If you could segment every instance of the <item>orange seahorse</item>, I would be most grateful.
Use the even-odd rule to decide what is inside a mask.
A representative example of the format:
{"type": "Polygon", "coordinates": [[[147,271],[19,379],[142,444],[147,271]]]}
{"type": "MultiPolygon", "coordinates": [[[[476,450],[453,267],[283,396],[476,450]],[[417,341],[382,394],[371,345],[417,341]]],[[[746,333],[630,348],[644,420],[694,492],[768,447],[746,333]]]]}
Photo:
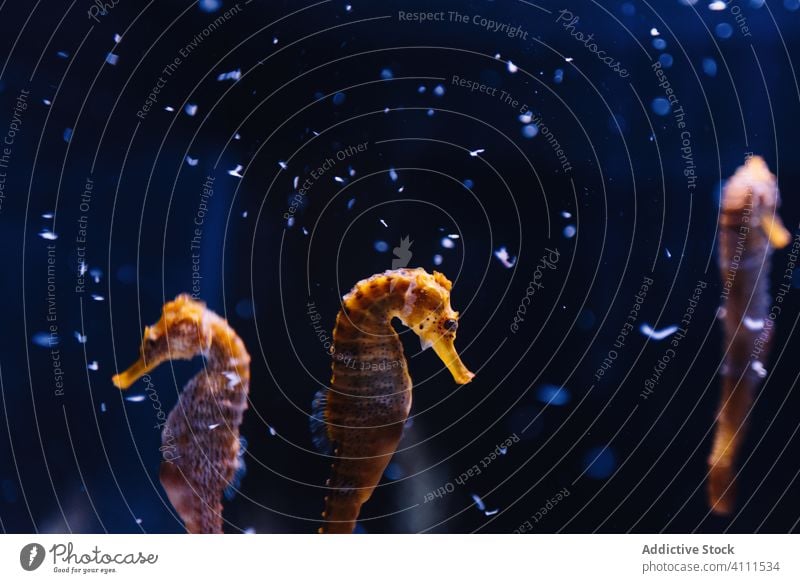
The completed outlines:
{"type": "Polygon", "coordinates": [[[311,420],[317,443],[334,456],[323,515],[324,523],[319,533],[349,533],[353,531],[363,503],[369,499],[398,445],[410,410],[412,381],[409,375],[401,341],[390,322],[396,317],[419,336],[423,349],[432,347],[459,385],[467,383],[475,376],[464,366],[454,346],[459,316],[450,306],[451,282],[441,273],[428,274],[423,268],[390,270],[358,282],[350,293],[345,296],[335,324],[331,388],[318,393],[314,401],[311,420]]]}
{"type": "Polygon", "coordinates": [[[204,356],[205,367],[185,385],[177,403],[163,424],[161,450],[165,453],[160,468],[160,480],[171,502],[183,521],[188,533],[222,533],[222,494],[241,470],[239,427],[246,409],[250,375],[250,357],[243,342],[227,322],[200,302],[183,293],[164,305],[161,318],[156,324],[145,328],[139,358],[129,369],[113,377],[113,382],[119,389],[127,389],[138,379],[165,361],[204,356]]]}
{"type": "Polygon", "coordinates": [[[763,366],[768,357],[773,324],[769,319],[769,275],[773,248],[782,248],[789,243],[791,236],[775,213],[780,201],[776,180],[761,157],[753,156],[729,179],[723,190],[719,223],[719,262],[725,302],[720,312],[724,324],[725,360],[722,375],[722,389],[712,450],[708,460],[709,474],[708,484],[709,506],[715,514],[729,514],[734,508],[736,460],[746,431],[747,420],[755,393],[765,373],[763,366]]]}

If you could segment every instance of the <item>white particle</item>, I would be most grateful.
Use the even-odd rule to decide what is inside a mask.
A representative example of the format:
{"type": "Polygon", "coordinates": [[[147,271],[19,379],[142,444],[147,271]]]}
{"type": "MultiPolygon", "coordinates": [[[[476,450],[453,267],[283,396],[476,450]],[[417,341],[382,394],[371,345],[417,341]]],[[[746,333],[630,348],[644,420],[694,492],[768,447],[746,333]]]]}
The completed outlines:
{"type": "Polygon", "coordinates": [[[229,175],[240,178],[244,178],[241,172],[243,169],[242,165],[238,164],[237,164],[235,168],[233,170],[229,170],[228,173],[229,175]]]}
{"type": "Polygon", "coordinates": [[[389,176],[390,178],[393,182],[398,180],[398,175],[394,168],[390,168],[389,172],[389,176]]]}
{"type": "Polygon", "coordinates": [[[344,179],[338,176],[334,176],[334,180],[339,183],[344,183],[345,181],[344,179]]]}
{"type": "Polygon", "coordinates": [[[352,177],[356,175],[356,173],[355,169],[351,166],[349,166],[348,169],[348,175],[352,177]]]}
{"type": "Polygon", "coordinates": [[[515,265],[516,257],[512,258],[508,252],[506,247],[503,246],[494,252],[495,257],[507,268],[511,268],[515,265]]]}
{"type": "Polygon", "coordinates": [[[476,149],[478,150],[470,151],[469,153],[471,157],[476,157],[480,154],[485,152],[485,149],[476,149]]]}
{"type": "Polygon", "coordinates": [[[297,189],[299,182],[299,176],[295,176],[293,180],[293,188],[296,189],[297,189]]]}
{"type": "Polygon", "coordinates": [[[562,217],[568,219],[572,217],[571,213],[567,211],[562,211],[561,214],[562,217]]]}
{"type": "Polygon", "coordinates": [[[752,370],[761,378],[767,377],[767,371],[764,367],[763,362],[756,360],[751,365],[752,370]]]}
{"type": "Polygon", "coordinates": [[[352,5],[348,4],[346,5],[345,6],[345,11],[347,12],[351,12],[352,10],[352,5]]]}
{"type": "Polygon", "coordinates": [[[276,436],[277,434],[276,430],[271,426],[268,426],[269,432],[271,436],[276,436]]]}
{"type": "Polygon", "coordinates": [[[451,239],[458,239],[461,237],[457,234],[448,234],[447,237],[451,239]]]}
{"type": "Polygon", "coordinates": [[[46,212],[48,213],[43,213],[41,216],[46,219],[52,219],[54,216],[55,215],[51,212],[46,212]]]}
{"type": "Polygon", "coordinates": [[[565,61],[568,62],[572,62],[573,60],[573,58],[572,57],[569,57],[565,58],[565,61]]]}
{"type": "Polygon", "coordinates": [[[256,534],[256,531],[254,527],[249,527],[244,530],[244,534],[256,534]]]}
{"type": "Polygon", "coordinates": [[[104,301],[104,296],[97,294],[92,294],[91,297],[93,300],[98,301],[104,301]]]}
{"type": "Polygon", "coordinates": [[[194,116],[197,112],[199,107],[195,104],[187,104],[184,108],[185,113],[190,116],[194,116]]]}
{"type": "Polygon", "coordinates": [[[95,371],[99,370],[99,364],[96,360],[87,364],[87,368],[90,370],[95,371]]]}
{"type": "Polygon", "coordinates": [[[405,187],[403,186],[402,186],[398,188],[398,192],[401,193],[403,192],[405,187]]]}
{"type": "Polygon", "coordinates": [[[720,306],[719,308],[718,306],[716,317],[721,320],[725,318],[727,314],[727,311],[725,307],[720,306]]]}
{"type": "Polygon", "coordinates": [[[721,11],[725,10],[727,6],[725,2],[721,0],[717,0],[713,2],[711,2],[708,6],[708,8],[713,11],[721,11]]]}
{"type": "Polygon", "coordinates": [[[214,423],[216,424],[212,424],[208,425],[208,429],[210,430],[214,430],[215,429],[221,425],[221,423],[214,423]]]}
{"type": "Polygon", "coordinates": [[[115,43],[118,43],[122,41],[122,36],[118,34],[115,34],[113,38],[115,43]]]}
{"type": "Polygon", "coordinates": [[[142,522],[143,522],[141,518],[136,518],[136,523],[138,524],[142,524],[142,522]]]}
{"type": "Polygon", "coordinates": [[[669,249],[665,248],[665,254],[667,258],[671,258],[672,256],[671,251],[670,253],[669,249]]]}
{"type": "Polygon", "coordinates": [[[437,254],[433,256],[433,261],[434,265],[438,266],[442,264],[443,260],[443,259],[442,255],[438,254],[437,254]]]}
{"type": "Polygon", "coordinates": [[[303,227],[302,230],[304,234],[304,235],[308,236],[309,234],[309,230],[308,232],[307,228],[303,227]]]}
{"type": "Polygon", "coordinates": [[[281,169],[285,170],[288,168],[288,164],[284,161],[279,161],[278,164],[281,168],[281,169]]]}
{"type": "Polygon", "coordinates": [[[186,157],[186,161],[188,165],[193,167],[198,165],[199,159],[193,158],[191,156],[187,155],[186,157]]]}
{"type": "Polygon", "coordinates": [[[445,93],[445,89],[443,85],[439,84],[433,89],[433,93],[437,96],[442,97],[445,93]]]}
{"type": "Polygon", "coordinates": [[[661,35],[659,34],[661,33],[657,30],[658,29],[654,27],[650,29],[650,35],[654,37],[661,35]]]}
{"type": "Polygon", "coordinates": [[[287,226],[290,228],[294,226],[295,220],[294,216],[290,216],[287,220],[287,226]]]}
{"type": "Polygon", "coordinates": [[[234,371],[225,371],[222,373],[228,380],[228,388],[231,388],[239,384],[241,380],[240,376],[234,371]]]}
{"type": "Polygon", "coordinates": [[[135,403],[142,402],[146,399],[145,395],[131,395],[125,398],[125,400],[129,402],[133,402],[135,403]]]}
{"type": "Polygon", "coordinates": [[[499,511],[499,509],[495,509],[491,510],[488,510],[484,511],[485,516],[491,516],[497,514],[499,511]]]}
{"type": "Polygon", "coordinates": [[[517,72],[518,68],[510,59],[507,63],[507,70],[512,74],[517,72]]]}
{"type": "Polygon", "coordinates": [[[644,322],[640,327],[640,330],[642,334],[654,340],[659,341],[668,337],[678,331],[678,326],[672,325],[657,331],[644,322]]]}
{"type": "Polygon", "coordinates": [[[484,511],[486,510],[485,504],[480,497],[476,494],[471,494],[471,496],[476,506],[479,510],[484,511]]]}
{"type": "Polygon", "coordinates": [[[79,265],[79,275],[82,276],[88,271],[88,265],[83,261],[81,261],[79,265]]]}
{"type": "Polygon", "coordinates": [[[248,214],[248,210],[247,212],[246,210],[242,212],[242,216],[243,218],[247,218],[248,214]]]}
{"type": "Polygon", "coordinates": [[[525,112],[527,113],[520,114],[518,118],[521,123],[525,124],[529,124],[532,120],[532,113],[530,112],[525,112]]]}
{"type": "Polygon", "coordinates": [[[440,242],[441,246],[447,249],[451,249],[455,247],[455,243],[450,238],[446,237],[443,237],[440,242]]]}
{"type": "Polygon", "coordinates": [[[278,37],[273,37],[273,45],[277,45],[279,41],[278,37]]]}
{"type": "Polygon", "coordinates": [[[381,224],[385,227],[388,228],[388,224],[386,223],[384,219],[380,219],[381,224]]]}
{"type": "Polygon", "coordinates": [[[43,104],[47,106],[49,106],[53,103],[48,99],[43,99],[43,104]]]}
{"type": "Polygon", "coordinates": [[[107,406],[105,402],[101,402],[100,405],[100,410],[103,414],[104,413],[107,411],[107,406]]]}
{"type": "Polygon", "coordinates": [[[239,140],[241,139],[241,135],[238,133],[237,132],[234,136],[234,140],[239,140]]]}
{"type": "Polygon", "coordinates": [[[169,112],[173,112],[175,111],[174,107],[170,106],[165,106],[165,111],[169,112]]]}
{"type": "Polygon", "coordinates": [[[51,231],[47,229],[43,229],[39,234],[40,237],[46,240],[56,240],[58,237],[58,235],[51,231]]]}
{"type": "Polygon", "coordinates": [[[99,283],[102,275],[102,271],[98,268],[93,268],[89,270],[89,274],[91,275],[93,280],[95,283],[99,283]]]}
{"type": "Polygon", "coordinates": [[[501,456],[502,455],[506,455],[507,453],[508,448],[506,447],[499,447],[498,445],[498,448],[501,456]]]}
{"type": "Polygon", "coordinates": [[[765,321],[762,319],[753,319],[745,315],[743,322],[746,328],[752,331],[760,330],[764,329],[765,325],[765,321]]]}
{"type": "Polygon", "coordinates": [[[74,331],[74,335],[77,341],[82,344],[86,343],[87,339],[87,336],[83,335],[78,331],[74,331]]]}

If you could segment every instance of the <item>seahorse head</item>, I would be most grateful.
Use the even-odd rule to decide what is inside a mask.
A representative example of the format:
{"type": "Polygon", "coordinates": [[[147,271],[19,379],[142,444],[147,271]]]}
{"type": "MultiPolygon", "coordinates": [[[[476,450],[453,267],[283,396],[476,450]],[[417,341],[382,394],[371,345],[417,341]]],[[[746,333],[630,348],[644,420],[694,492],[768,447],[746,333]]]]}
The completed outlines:
{"type": "Polygon", "coordinates": [[[140,357],[130,368],[112,378],[112,382],[120,389],[127,389],[139,378],[167,360],[188,359],[206,351],[211,344],[211,329],[205,323],[204,316],[208,313],[204,303],[193,299],[188,295],[182,294],[164,305],[161,318],[154,324],[145,328],[140,349],[140,357]]]}
{"type": "Polygon", "coordinates": [[[452,284],[444,274],[437,272],[430,274],[423,269],[397,270],[403,273],[410,279],[409,285],[405,292],[405,302],[398,317],[419,336],[423,350],[432,347],[458,384],[464,384],[470,382],[474,376],[464,365],[455,349],[455,340],[458,327],[459,313],[451,308],[450,297],[452,284]]]}
{"type": "Polygon", "coordinates": [[[776,211],[780,204],[780,196],[776,178],[770,171],[764,159],[759,156],[751,156],[746,161],[725,184],[721,204],[723,212],[740,213],[748,207],[750,212],[749,220],[750,226],[761,228],[772,246],[776,248],[786,247],[792,236],[784,227],[776,211]]]}

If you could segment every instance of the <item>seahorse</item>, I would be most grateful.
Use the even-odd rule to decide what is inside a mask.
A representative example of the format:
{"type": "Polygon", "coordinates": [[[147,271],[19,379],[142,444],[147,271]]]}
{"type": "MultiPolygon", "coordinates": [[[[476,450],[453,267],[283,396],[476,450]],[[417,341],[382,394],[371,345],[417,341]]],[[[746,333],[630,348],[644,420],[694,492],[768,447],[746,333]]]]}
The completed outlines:
{"type": "Polygon", "coordinates": [[[776,180],[761,157],[753,156],[728,180],[723,190],[719,223],[719,264],[723,285],[724,304],[719,311],[723,321],[725,358],[722,373],[722,390],[713,445],[708,461],[709,470],[708,491],[710,509],[716,514],[725,515],[731,512],[735,503],[735,476],[737,455],[746,432],[746,421],[757,389],[765,372],[762,364],[768,359],[773,322],[769,319],[769,274],[773,249],[787,246],[791,236],[775,213],[780,201],[776,180]]]}
{"type": "Polygon", "coordinates": [[[162,316],[156,324],[145,328],[139,358],[129,369],[113,377],[112,381],[119,389],[127,389],[138,379],[167,360],[189,359],[202,354],[205,367],[184,386],[178,401],[165,420],[161,419],[163,460],[160,465],[159,477],[171,503],[183,521],[188,533],[222,533],[222,496],[224,491],[237,477],[241,469],[239,428],[246,409],[250,378],[250,357],[243,342],[225,320],[188,295],[182,294],[164,305],[162,316]]]}
{"type": "Polygon", "coordinates": [[[333,337],[331,388],[318,392],[312,407],[312,426],[320,446],[334,456],[320,533],[351,533],[354,529],[361,507],[371,496],[399,443],[412,401],[412,384],[400,339],[390,323],[396,317],[420,337],[423,350],[431,346],[458,384],[469,383],[474,376],[462,362],[454,347],[459,314],[452,309],[450,302],[451,282],[441,273],[409,268],[386,271],[361,281],[343,298],[342,307],[337,316],[333,337]]]}

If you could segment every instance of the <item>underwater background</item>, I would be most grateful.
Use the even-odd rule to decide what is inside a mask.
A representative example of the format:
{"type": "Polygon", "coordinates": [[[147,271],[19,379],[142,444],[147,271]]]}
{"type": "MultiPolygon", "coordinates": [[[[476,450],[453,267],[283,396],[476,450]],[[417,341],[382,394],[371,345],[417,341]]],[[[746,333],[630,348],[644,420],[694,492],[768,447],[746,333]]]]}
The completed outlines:
{"type": "Polygon", "coordinates": [[[775,323],[774,344],[740,457],[737,510],[727,518],[709,514],[705,481],[723,359],[716,240],[721,186],[750,153],[764,157],[782,188],[782,220],[795,237],[800,222],[797,57],[800,52],[800,4],[797,0],[661,1],[272,2],[190,1],[46,2],[0,4],[0,246],[4,260],[0,322],[0,526],[3,532],[183,532],[158,481],[158,410],[169,411],[200,360],[165,365],[123,393],[109,379],[136,358],[143,327],[158,319],[162,304],[182,292],[195,293],[237,330],[253,356],[250,405],[241,428],[247,470],[225,504],[225,532],[310,533],[318,529],[330,461],[315,450],[308,425],[312,398],[331,379],[327,342],[344,294],[365,277],[400,265],[440,271],[453,281],[452,306],[461,313],[456,348],[476,379],[458,387],[436,357],[400,328],[414,388],[412,412],[399,448],[374,494],[362,510],[357,532],[797,532],[800,519],[797,333],[800,279],[788,247],[773,256],[771,295],[784,280],[790,284],[775,323]]]}

